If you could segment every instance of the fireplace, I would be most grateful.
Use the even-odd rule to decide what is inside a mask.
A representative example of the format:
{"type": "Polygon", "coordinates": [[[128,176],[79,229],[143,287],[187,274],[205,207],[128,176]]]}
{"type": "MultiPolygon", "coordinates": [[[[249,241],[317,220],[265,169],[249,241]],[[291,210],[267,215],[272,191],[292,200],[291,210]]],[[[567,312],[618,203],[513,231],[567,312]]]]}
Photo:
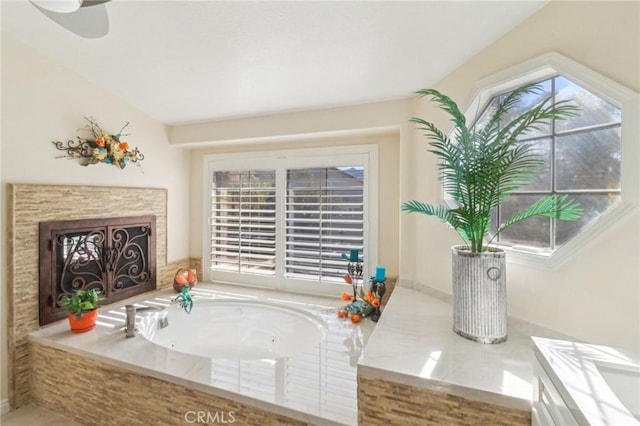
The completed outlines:
{"type": "Polygon", "coordinates": [[[66,317],[67,311],[59,305],[60,300],[77,290],[97,289],[106,299],[103,303],[107,304],[151,290],[156,289],[156,216],[125,217],[39,222],[39,324],[43,325],[66,317]]]}

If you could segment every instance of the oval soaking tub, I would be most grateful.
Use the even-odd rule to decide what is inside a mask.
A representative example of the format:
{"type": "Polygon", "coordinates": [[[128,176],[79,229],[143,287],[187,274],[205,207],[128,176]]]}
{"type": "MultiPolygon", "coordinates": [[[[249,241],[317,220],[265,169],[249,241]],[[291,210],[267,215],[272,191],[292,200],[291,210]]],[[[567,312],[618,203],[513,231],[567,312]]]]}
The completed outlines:
{"type": "Polygon", "coordinates": [[[287,357],[310,350],[317,346],[326,333],[326,325],[323,320],[309,312],[277,304],[262,301],[232,300],[218,300],[196,301],[190,315],[172,305],[167,311],[142,313],[138,322],[140,335],[158,345],[176,351],[213,358],[227,358],[244,360],[287,357]],[[159,317],[167,315],[168,327],[158,328],[159,317]]]}

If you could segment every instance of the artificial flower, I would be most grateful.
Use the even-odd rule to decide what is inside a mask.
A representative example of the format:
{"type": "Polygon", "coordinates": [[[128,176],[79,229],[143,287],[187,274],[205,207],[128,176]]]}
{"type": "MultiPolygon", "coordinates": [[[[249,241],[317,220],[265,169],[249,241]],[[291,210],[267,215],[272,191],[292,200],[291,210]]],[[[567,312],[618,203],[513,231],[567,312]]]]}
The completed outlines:
{"type": "Polygon", "coordinates": [[[105,133],[93,118],[85,117],[88,123],[85,127],[86,131],[90,132],[92,137],[88,138],[77,137],[77,142],[72,140],[67,141],[66,145],[60,141],[53,142],[57,149],[67,152],[64,157],[86,159],[85,165],[101,163],[110,164],[114,164],[122,168],[131,163],[138,163],[144,159],[144,155],[136,148],[131,150],[127,141],[120,141],[120,137],[127,136],[121,132],[130,124],[126,123],[117,134],[113,134],[105,133]]]}
{"type": "Polygon", "coordinates": [[[93,149],[92,154],[93,158],[98,160],[99,161],[104,161],[104,160],[106,157],[107,153],[105,149],[100,147],[93,149]]]}
{"type": "Polygon", "coordinates": [[[365,296],[362,298],[366,301],[370,303],[374,300],[375,297],[372,290],[369,290],[365,296]]]}

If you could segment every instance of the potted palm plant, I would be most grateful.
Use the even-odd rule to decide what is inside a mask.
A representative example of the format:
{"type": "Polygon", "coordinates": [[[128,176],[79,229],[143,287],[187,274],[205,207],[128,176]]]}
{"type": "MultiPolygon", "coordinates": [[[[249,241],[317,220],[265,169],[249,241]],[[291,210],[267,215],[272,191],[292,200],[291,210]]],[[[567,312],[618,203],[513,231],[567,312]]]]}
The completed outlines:
{"type": "Polygon", "coordinates": [[[60,300],[59,305],[67,309],[69,313],[68,318],[72,333],[81,333],[89,331],[95,327],[97,316],[97,305],[104,299],[95,288],[90,290],[77,290],[69,296],[65,296],[60,300]]]}
{"type": "Polygon", "coordinates": [[[458,335],[483,343],[500,343],[507,339],[505,251],[491,245],[497,235],[513,224],[534,216],[543,216],[566,220],[576,220],[582,215],[582,209],[565,195],[552,195],[541,198],[524,211],[517,212],[503,223],[491,226],[492,212],[512,194],[533,180],[544,161],[536,155],[531,145],[520,141],[532,130],[539,129],[553,120],[562,120],[579,114],[580,110],[566,101],[553,103],[550,97],[522,114],[514,114],[514,108],[525,95],[540,95],[543,89],[533,83],[516,89],[504,97],[498,106],[482,126],[467,126],[465,116],[450,98],[434,89],[426,89],[416,92],[422,97],[427,96],[452,118],[453,128],[449,135],[430,122],[415,117],[410,120],[424,131],[429,140],[430,150],[439,159],[439,177],[445,192],[453,201],[454,206],[429,204],[414,200],[403,203],[402,210],[433,216],[448,224],[458,233],[466,244],[452,247],[453,291],[453,329],[458,335]]]}

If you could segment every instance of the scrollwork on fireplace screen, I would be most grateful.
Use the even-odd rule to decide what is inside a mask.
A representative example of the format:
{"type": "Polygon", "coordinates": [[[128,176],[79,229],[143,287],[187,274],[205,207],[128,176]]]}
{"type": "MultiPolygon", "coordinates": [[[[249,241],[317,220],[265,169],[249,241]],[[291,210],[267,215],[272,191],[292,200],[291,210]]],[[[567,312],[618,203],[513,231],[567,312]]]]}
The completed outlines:
{"type": "Polygon", "coordinates": [[[39,296],[40,326],[65,317],[67,312],[58,305],[61,298],[79,289],[97,289],[106,297],[105,304],[111,303],[156,288],[155,216],[141,216],[135,217],[111,218],[44,222],[40,223],[40,277],[39,296]]]}

